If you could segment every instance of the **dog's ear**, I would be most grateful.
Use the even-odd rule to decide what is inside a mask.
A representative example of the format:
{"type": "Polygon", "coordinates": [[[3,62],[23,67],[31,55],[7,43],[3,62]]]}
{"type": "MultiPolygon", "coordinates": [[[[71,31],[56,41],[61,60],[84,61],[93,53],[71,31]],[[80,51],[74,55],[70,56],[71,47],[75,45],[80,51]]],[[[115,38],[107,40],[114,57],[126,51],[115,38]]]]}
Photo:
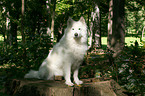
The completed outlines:
{"type": "Polygon", "coordinates": [[[83,23],[85,23],[85,19],[82,17],[81,16],[80,21],[83,23]]]}
{"type": "Polygon", "coordinates": [[[74,21],[73,20],[70,16],[69,19],[67,21],[67,25],[72,25],[70,24],[74,21]]]}

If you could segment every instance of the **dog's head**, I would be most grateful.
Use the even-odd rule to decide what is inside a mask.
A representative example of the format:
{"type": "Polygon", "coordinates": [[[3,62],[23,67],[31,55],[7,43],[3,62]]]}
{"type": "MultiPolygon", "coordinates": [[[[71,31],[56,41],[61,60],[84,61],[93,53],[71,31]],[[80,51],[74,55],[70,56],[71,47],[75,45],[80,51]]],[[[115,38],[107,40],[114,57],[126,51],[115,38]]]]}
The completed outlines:
{"type": "Polygon", "coordinates": [[[80,39],[82,37],[86,37],[87,35],[87,26],[86,25],[85,20],[82,16],[79,21],[74,21],[73,19],[69,17],[68,21],[67,22],[67,31],[69,35],[75,39],[80,39]]]}

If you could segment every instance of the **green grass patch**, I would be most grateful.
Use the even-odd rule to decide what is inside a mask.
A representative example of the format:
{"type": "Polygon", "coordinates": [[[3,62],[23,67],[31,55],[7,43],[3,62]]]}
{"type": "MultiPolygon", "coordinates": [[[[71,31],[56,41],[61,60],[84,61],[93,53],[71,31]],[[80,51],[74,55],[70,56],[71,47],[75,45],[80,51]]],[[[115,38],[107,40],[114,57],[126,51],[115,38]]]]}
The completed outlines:
{"type": "MultiPolygon", "coordinates": [[[[125,37],[125,42],[127,46],[135,45],[134,44],[134,43],[137,39],[137,43],[138,41],[139,46],[143,46],[143,44],[140,40],[140,38],[136,37],[138,38],[134,37],[125,37]]],[[[102,44],[103,45],[107,45],[107,37],[103,37],[101,38],[102,44]]]]}

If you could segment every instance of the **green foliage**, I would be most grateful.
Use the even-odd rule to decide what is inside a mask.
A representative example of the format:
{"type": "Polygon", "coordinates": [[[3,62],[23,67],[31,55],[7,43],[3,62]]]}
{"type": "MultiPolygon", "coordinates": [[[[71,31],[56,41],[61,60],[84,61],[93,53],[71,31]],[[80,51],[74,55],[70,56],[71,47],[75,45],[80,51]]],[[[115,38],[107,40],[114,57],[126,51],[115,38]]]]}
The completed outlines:
{"type": "Polygon", "coordinates": [[[144,26],[145,26],[145,22],[144,18],[145,20],[144,16],[145,12],[144,5],[143,7],[140,1],[140,3],[136,1],[132,0],[134,1],[128,1],[126,4],[125,11],[126,9],[126,27],[127,31],[126,35],[129,35],[130,33],[133,34],[137,34],[134,36],[138,37],[136,36],[140,36],[144,26]]]}
{"type": "Polygon", "coordinates": [[[66,1],[60,0],[62,1],[57,1],[56,8],[57,15],[61,15],[63,12],[67,12],[70,8],[71,7],[73,6],[69,4],[71,3],[68,3],[72,1],[68,0],[64,0],[66,1]]]}
{"type": "MultiPolygon", "coordinates": [[[[119,56],[120,57],[114,58],[112,57],[114,52],[110,50],[105,51],[105,54],[101,55],[97,55],[96,53],[92,53],[92,52],[87,56],[88,60],[86,60],[88,65],[85,66],[83,71],[86,72],[85,74],[90,70],[88,74],[94,72],[97,74],[95,75],[99,74],[104,78],[111,78],[115,80],[124,88],[130,93],[132,93],[138,95],[144,96],[145,90],[144,86],[145,82],[144,83],[145,77],[145,69],[144,71],[145,63],[145,50],[144,46],[140,47],[137,45],[139,45],[137,41],[134,41],[135,44],[130,46],[125,46],[123,51],[122,52],[119,56]],[[87,71],[85,71],[86,69],[87,71]],[[100,73],[101,71],[101,75],[100,73]],[[93,70],[95,71],[92,71],[93,70]]],[[[98,51],[97,52],[98,54],[98,51]]]]}
{"type": "Polygon", "coordinates": [[[145,92],[144,86],[145,74],[144,76],[145,72],[144,67],[145,60],[144,62],[145,56],[145,50],[141,48],[140,48],[136,45],[137,46],[125,47],[124,51],[123,51],[121,56],[118,58],[119,62],[116,62],[117,66],[119,71],[118,72],[119,83],[122,85],[131,92],[138,94],[142,94],[142,96],[143,96],[144,92],[145,92]]]}
{"type": "Polygon", "coordinates": [[[145,50],[139,47],[138,48],[138,43],[136,42],[134,47],[133,45],[129,47],[127,46],[125,47],[120,56],[116,59],[115,60],[112,64],[111,70],[109,70],[110,74],[113,79],[117,80],[120,85],[121,85],[130,92],[133,93],[137,94],[141,94],[141,96],[143,96],[144,92],[145,92],[144,85],[145,73],[144,66],[145,60],[144,62],[145,56],[145,50]]]}
{"type": "Polygon", "coordinates": [[[32,68],[33,69],[38,69],[38,68],[42,62],[47,56],[49,52],[49,48],[51,48],[51,42],[49,38],[51,37],[47,36],[37,36],[34,38],[36,38],[33,42],[29,41],[28,40],[26,44],[24,45],[26,46],[24,46],[20,44],[19,45],[18,49],[14,49],[13,47],[7,46],[0,46],[0,50],[1,54],[0,58],[1,62],[0,61],[0,66],[7,66],[5,67],[7,72],[11,74],[10,77],[12,76],[15,77],[15,76],[19,77],[23,77],[25,75],[22,73],[26,72],[32,68]],[[23,70],[23,72],[19,72],[21,71],[23,70]]]}

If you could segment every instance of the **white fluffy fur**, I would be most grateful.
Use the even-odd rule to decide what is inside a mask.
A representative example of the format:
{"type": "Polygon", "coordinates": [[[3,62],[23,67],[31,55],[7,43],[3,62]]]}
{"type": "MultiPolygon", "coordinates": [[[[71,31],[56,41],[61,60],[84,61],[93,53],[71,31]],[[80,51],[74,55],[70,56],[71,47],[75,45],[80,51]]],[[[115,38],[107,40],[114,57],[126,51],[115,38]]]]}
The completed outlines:
{"type": "Polygon", "coordinates": [[[32,70],[24,76],[26,77],[24,78],[35,78],[48,80],[53,79],[53,76],[64,76],[64,77],[66,81],[65,83],[70,86],[71,86],[75,85],[71,82],[70,76],[71,78],[71,70],[74,74],[73,75],[75,83],[78,85],[84,83],[78,79],[78,73],[79,67],[83,60],[85,54],[87,50],[87,27],[85,21],[83,17],[81,17],[79,21],[75,21],[70,18],[68,19],[67,24],[67,28],[65,29],[65,33],[61,39],[53,48],[48,56],[43,62],[38,71],[34,71],[32,70]]]}

